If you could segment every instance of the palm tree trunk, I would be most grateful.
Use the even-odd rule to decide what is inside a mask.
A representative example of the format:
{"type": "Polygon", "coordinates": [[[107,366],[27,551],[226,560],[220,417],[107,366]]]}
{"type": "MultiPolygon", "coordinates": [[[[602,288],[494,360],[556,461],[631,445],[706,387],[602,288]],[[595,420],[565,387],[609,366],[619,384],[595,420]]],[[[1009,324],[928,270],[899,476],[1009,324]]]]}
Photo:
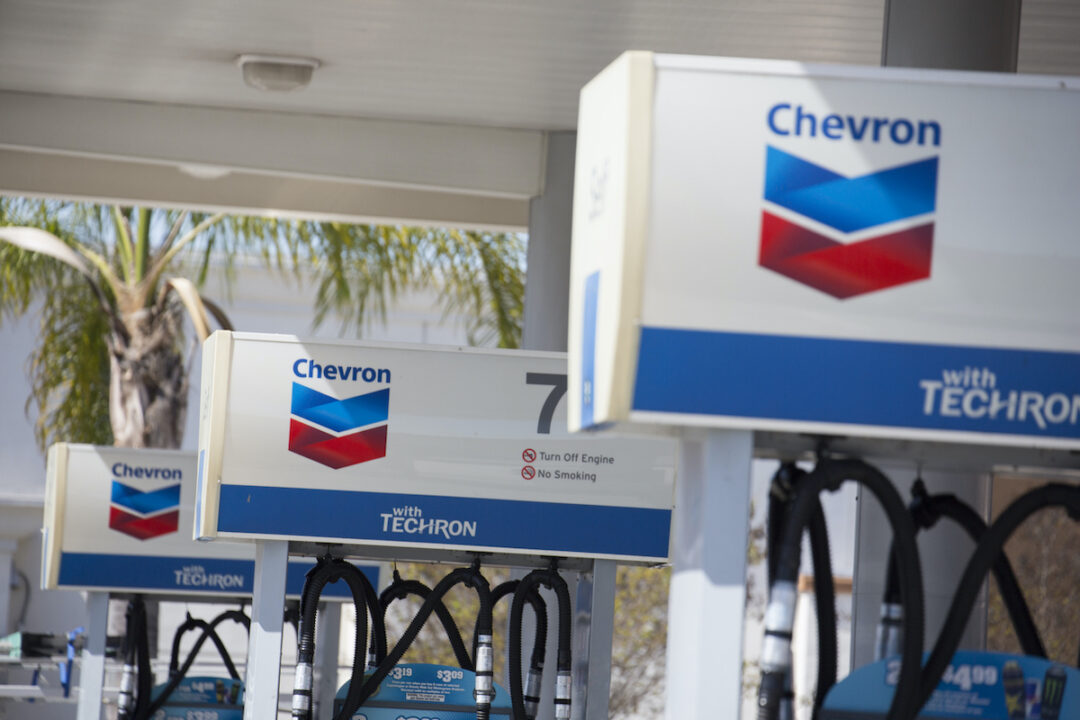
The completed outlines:
{"type": "Polygon", "coordinates": [[[182,441],[187,407],[188,378],[179,346],[179,323],[175,313],[168,306],[141,309],[124,317],[124,334],[114,331],[108,339],[110,354],[110,388],[109,411],[115,446],[179,449],[182,441]]]}

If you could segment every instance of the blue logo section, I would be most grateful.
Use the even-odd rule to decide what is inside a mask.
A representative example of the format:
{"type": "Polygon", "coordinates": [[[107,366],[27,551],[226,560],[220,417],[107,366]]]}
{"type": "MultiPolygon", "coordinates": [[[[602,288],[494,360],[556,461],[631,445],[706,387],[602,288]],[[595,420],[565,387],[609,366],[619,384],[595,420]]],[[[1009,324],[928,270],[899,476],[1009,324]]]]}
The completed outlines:
{"type": "Polygon", "coordinates": [[[144,492],[115,480],[112,483],[111,502],[126,509],[145,515],[175,508],[180,504],[180,483],[149,492],[144,492]]]}
{"type": "Polygon", "coordinates": [[[642,329],[633,410],[796,421],[1075,439],[1080,438],[1080,354],[1072,353],[699,331],[648,327],[642,329]]]}
{"type": "Polygon", "coordinates": [[[388,418],[389,388],[344,399],[339,399],[324,394],[298,383],[294,382],[292,386],[292,395],[291,410],[292,414],[302,419],[339,433],[348,430],[380,422],[385,422],[388,418]]]}
{"type": "Polygon", "coordinates": [[[595,370],[596,336],[599,284],[600,274],[597,270],[586,278],[583,308],[582,369],[581,408],[581,423],[585,428],[594,425],[595,400],[595,370]]]}
{"type": "Polygon", "coordinates": [[[569,552],[664,559],[668,557],[671,511],[658,509],[401,494],[255,486],[222,485],[220,498],[219,531],[229,533],[375,541],[532,550],[539,552],[569,552]]]}
{"type": "Polygon", "coordinates": [[[776,204],[845,233],[849,233],[887,223],[934,212],[939,158],[934,157],[852,178],[847,178],[823,167],[769,146],[766,161],[765,199],[776,204]]]}

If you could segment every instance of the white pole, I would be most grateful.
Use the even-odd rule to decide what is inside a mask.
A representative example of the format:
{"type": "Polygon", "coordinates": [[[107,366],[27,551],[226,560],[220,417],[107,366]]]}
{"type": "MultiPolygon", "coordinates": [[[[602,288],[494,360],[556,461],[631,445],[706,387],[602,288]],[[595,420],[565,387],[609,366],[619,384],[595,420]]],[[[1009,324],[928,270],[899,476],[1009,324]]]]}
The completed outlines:
{"type": "Polygon", "coordinates": [[[284,603],[288,557],[288,543],[284,541],[260,541],[255,543],[256,549],[251,626],[247,659],[244,720],[272,720],[277,717],[281,661],[284,603]]]}
{"type": "Polygon", "coordinates": [[[100,720],[102,707],[105,664],[105,652],[108,618],[109,595],[104,592],[90,592],[86,593],[88,619],[87,632],[87,642],[82,652],[79,668],[79,690],[76,720],[100,720]]]}
{"type": "Polygon", "coordinates": [[[672,568],[668,620],[666,720],[738,719],[742,700],[743,635],[753,433],[749,431],[685,431],[681,440],[672,549],[672,568]]]}

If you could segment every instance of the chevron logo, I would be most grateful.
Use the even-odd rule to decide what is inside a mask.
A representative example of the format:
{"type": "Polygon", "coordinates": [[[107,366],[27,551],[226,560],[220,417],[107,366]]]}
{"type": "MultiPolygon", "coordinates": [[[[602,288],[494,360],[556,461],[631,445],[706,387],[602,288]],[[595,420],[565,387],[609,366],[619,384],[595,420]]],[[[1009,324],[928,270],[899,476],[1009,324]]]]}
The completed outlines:
{"type": "Polygon", "coordinates": [[[117,480],[112,480],[109,524],[110,528],[141,540],[146,540],[178,531],[180,495],[181,486],[179,483],[151,491],[141,491],[117,480]]]}
{"type": "Polygon", "coordinates": [[[765,187],[759,259],[759,265],[839,299],[844,299],[929,278],[931,269],[934,224],[927,216],[935,212],[938,158],[934,157],[849,178],[768,145],[766,157],[765,187]],[[878,227],[882,233],[866,232],[878,227]]]}
{"type": "Polygon", "coordinates": [[[321,464],[337,469],[381,458],[386,455],[389,388],[341,399],[318,392],[302,384],[294,382],[292,386],[292,397],[289,440],[289,450],[321,464]]]}

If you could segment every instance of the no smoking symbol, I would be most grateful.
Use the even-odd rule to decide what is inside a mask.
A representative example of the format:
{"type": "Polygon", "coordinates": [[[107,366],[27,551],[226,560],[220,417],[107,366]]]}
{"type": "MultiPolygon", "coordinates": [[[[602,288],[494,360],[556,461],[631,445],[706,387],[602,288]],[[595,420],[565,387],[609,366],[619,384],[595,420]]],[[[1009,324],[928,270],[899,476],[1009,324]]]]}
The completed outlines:
{"type": "Polygon", "coordinates": [[[536,451],[530,448],[526,448],[522,454],[522,458],[526,463],[530,463],[535,461],[537,457],[536,451]]]}
{"type": "Polygon", "coordinates": [[[530,480],[534,478],[536,474],[535,468],[529,465],[527,465],[522,468],[521,473],[522,477],[527,480],[530,480]]]}

